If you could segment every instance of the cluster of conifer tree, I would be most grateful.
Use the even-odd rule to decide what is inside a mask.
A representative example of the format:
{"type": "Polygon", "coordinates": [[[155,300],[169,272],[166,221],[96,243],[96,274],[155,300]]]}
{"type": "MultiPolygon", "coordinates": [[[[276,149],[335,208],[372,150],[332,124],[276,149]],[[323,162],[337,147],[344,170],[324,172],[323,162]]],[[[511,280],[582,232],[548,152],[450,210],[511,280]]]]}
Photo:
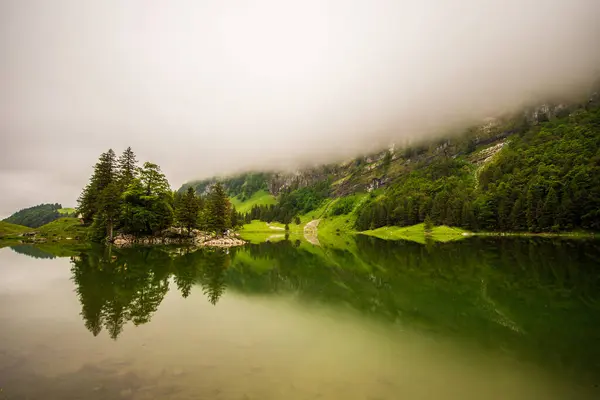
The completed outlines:
{"type": "Polygon", "coordinates": [[[464,157],[442,157],[428,164],[417,168],[378,196],[374,196],[358,210],[356,226],[359,231],[389,225],[411,225],[422,222],[429,216],[434,224],[460,226],[474,230],[546,232],[584,229],[600,231],[600,108],[589,110],[582,109],[568,116],[530,127],[517,134],[510,136],[508,144],[480,171],[464,157]]]}
{"type": "Polygon", "coordinates": [[[267,222],[276,221],[286,224],[294,222],[299,224],[298,215],[309,212],[319,207],[330,194],[330,181],[327,179],[316,183],[312,185],[300,188],[289,188],[282,191],[279,196],[277,204],[271,205],[256,205],[244,216],[246,223],[255,220],[259,220],[267,222]]]}
{"type": "Polygon", "coordinates": [[[231,205],[225,192],[220,184],[215,184],[205,198],[197,196],[192,187],[184,194],[174,193],[171,189],[168,181],[157,164],[145,162],[142,167],[138,167],[136,158],[131,148],[127,148],[118,159],[112,149],[101,155],[94,168],[93,175],[78,199],[78,210],[86,224],[92,224],[92,240],[113,239],[115,232],[138,235],[155,235],[174,225],[187,228],[189,230],[196,228],[215,232],[219,234],[238,223],[238,214],[231,205]]]}

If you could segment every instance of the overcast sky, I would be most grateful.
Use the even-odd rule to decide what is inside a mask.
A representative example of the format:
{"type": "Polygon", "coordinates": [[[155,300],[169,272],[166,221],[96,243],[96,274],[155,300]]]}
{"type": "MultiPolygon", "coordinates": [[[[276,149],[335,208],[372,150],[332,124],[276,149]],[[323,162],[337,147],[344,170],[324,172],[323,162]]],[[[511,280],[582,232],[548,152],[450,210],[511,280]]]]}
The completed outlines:
{"type": "Polygon", "coordinates": [[[575,93],[588,87],[600,70],[600,0],[297,0],[0,0],[0,217],[41,202],[60,202],[65,206],[73,206],[100,153],[111,147],[118,153],[131,145],[140,160],[159,163],[175,189],[188,180],[252,168],[279,168],[338,159],[393,140],[418,137],[517,108],[531,101],[575,93]]]}

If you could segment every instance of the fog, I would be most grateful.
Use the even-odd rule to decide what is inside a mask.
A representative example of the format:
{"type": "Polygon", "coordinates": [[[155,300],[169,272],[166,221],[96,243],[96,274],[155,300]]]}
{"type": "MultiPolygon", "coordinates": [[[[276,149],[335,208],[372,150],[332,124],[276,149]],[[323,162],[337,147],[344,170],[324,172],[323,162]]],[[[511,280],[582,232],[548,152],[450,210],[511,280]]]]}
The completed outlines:
{"type": "Polygon", "coordinates": [[[175,189],[188,180],[254,168],[292,168],[309,163],[338,160],[395,141],[421,138],[541,101],[578,95],[588,89],[600,72],[600,2],[596,0],[427,0],[413,1],[391,0],[253,0],[129,0],[82,1],[78,0],[4,0],[0,2],[0,217],[41,202],[59,202],[72,207],[99,154],[111,147],[118,153],[131,145],[140,160],[159,163],[175,189]]]}

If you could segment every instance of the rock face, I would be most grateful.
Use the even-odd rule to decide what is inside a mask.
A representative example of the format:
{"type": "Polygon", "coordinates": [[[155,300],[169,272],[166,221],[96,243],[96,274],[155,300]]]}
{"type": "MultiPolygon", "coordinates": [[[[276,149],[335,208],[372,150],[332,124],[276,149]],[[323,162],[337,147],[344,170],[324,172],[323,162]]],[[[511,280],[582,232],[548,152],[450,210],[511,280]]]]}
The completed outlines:
{"type": "Polygon", "coordinates": [[[218,236],[214,234],[197,230],[193,230],[189,233],[185,230],[178,228],[170,228],[155,236],[147,236],[137,237],[133,235],[119,235],[114,238],[113,243],[115,246],[124,247],[135,245],[157,245],[182,244],[193,245],[203,247],[221,247],[225,248],[244,245],[246,242],[239,238],[238,234],[232,233],[222,236],[218,236]]]}

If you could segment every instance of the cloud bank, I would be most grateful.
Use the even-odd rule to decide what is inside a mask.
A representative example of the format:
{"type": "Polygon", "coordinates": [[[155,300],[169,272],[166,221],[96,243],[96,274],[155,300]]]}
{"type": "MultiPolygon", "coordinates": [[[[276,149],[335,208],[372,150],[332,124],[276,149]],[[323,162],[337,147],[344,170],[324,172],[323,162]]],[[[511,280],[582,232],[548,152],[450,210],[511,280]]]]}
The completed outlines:
{"type": "Polygon", "coordinates": [[[59,0],[4,0],[0,5],[0,184],[0,216],[40,202],[59,202],[72,206],[98,155],[110,147],[118,152],[131,145],[141,159],[159,163],[175,188],[187,180],[251,168],[286,168],[353,155],[391,140],[426,137],[445,128],[518,109],[528,103],[583,93],[600,74],[600,3],[596,0],[429,0],[413,1],[391,0],[228,0],[105,0],[101,1],[59,0]]]}

